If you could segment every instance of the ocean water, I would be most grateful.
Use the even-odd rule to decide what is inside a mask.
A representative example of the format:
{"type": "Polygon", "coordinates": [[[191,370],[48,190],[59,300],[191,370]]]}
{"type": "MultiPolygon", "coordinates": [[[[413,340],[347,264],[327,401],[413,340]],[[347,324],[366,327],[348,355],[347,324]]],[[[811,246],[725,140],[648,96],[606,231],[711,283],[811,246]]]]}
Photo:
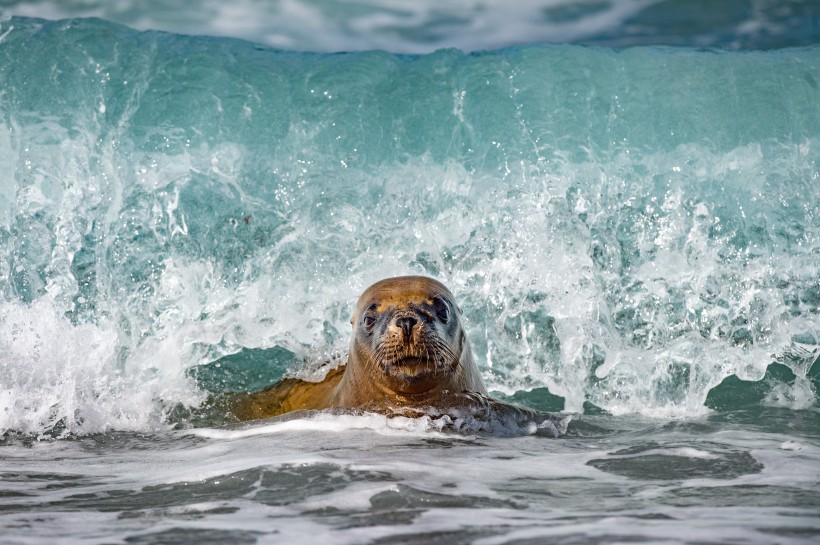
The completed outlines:
{"type": "Polygon", "coordinates": [[[401,8],[398,3],[248,2],[231,14],[259,14],[244,28],[206,1],[195,11],[174,3],[10,2],[0,16],[0,543],[351,543],[815,543],[820,533],[820,54],[814,3],[747,2],[719,17],[696,2],[523,2],[508,14],[495,2],[401,8]],[[324,360],[345,356],[354,301],[371,282],[398,274],[426,274],[442,280],[458,298],[483,378],[494,396],[555,414],[568,428],[559,439],[525,429],[451,432],[435,419],[321,414],[231,426],[207,409],[209,397],[227,391],[254,391],[287,375],[309,377],[324,360]],[[411,21],[434,34],[396,31],[397,21],[411,21]],[[321,32],[300,30],[293,13],[303,13],[321,32]],[[544,24],[521,24],[538,11],[544,24]]]}
{"type": "Polygon", "coordinates": [[[229,3],[217,0],[1,0],[0,9],[11,15],[57,19],[77,17],[98,17],[142,30],[161,30],[186,34],[237,37],[279,48],[322,52],[382,50],[398,53],[429,53],[442,48],[456,48],[466,51],[497,49],[525,43],[570,43],[620,47],[642,45],[671,45],[689,47],[719,47],[732,50],[754,50],[812,45],[820,42],[820,3],[814,0],[626,0],[438,0],[235,0],[229,3]]]}

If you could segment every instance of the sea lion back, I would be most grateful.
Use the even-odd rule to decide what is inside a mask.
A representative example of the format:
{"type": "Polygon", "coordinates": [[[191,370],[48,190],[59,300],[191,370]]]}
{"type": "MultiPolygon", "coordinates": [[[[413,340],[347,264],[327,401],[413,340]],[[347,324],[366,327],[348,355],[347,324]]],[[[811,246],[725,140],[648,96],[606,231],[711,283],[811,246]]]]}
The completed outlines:
{"type": "Polygon", "coordinates": [[[287,378],[259,392],[236,395],[231,402],[229,410],[237,418],[243,421],[276,416],[298,410],[322,410],[330,407],[333,393],[343,374],[345,366],[341,366],[328,372],[323,381],[319,382],[310,382],[295,378],[287,378]]]}

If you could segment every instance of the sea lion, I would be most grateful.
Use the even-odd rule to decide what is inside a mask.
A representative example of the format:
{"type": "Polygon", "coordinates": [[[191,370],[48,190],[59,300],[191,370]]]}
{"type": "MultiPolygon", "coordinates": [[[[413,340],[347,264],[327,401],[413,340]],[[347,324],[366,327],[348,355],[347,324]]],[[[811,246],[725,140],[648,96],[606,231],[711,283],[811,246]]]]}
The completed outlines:
{"type": "Polygon", "coordinates": [[[321,382],[316,383],[292,378],[286,379],[260,392],[239,396],[232,401],[230,410],[240,420],[264,418],[299,410],[352,409],[386,414],[450,416],[457,418],[504,413],[518,421],[543,419],[549,416],[488,397],[461,321],[461,312],[451,292],[435,279],[418,276],[404,276],[382,280],[369,287],[360,297],[355,307],[351,321],[353,329],[346,364],[330,371],[321,382]]]}

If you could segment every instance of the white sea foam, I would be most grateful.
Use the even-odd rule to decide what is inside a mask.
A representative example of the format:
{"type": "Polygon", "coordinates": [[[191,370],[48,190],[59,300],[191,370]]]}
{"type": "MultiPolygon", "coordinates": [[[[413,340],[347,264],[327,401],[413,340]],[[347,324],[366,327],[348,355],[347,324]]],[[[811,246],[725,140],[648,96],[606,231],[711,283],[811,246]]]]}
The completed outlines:
{"type": "Polygon", "coordinates": [[[619,454],[612,456],[620,458],[635,457],[640,457],[652,455],[684,457],[698,459],[717,459],[722,456],[713,452],[703,450],[690,447],[676,447],[674,448],[662,448],[645,450],[635,454],[619,454]]]}
{"type": "MultiPolygon", "coordinates": [[[[164,411],[175,403],[196,404],[203,397],[193,389],[184,371],[244,348],[286,347],[298,355],[345,349],[351,305],[362,288],[378,278],[411,272],[427,273],[431,265],[457,295],[465,314],[466,328],[489,389],[508,393],[543,386],[566,398],[566,410],[579,412],[588,400],[616,415],[636,413],[658,418],[693,417],[708,412],[703,405],[707,392],[731,373],[745,380],[761,380],[773,354],[790,345],[792,337],[812,326],[802,317],[790,317],[778,292],[769,288],[778,276],[774,263],[794,262],[793,275],[805,274],[800,256],[766,256],[736,264],[716,256],[714,247],[704,242],[701,224],[715,218],[703,202],[683,214],[675,204],[662,218],[654,244],[661,254],[648,253],[641,265],[629,273],[638,289],[627,296],[579,248],[590,235],[567,200],[578,174],[594,166],[568,165],[545,180],[525,177],[519,193],[505,196],[503,211],[492,197],[493,178],[471,173],[454,164],[437,165],[426,158],[374,174],[401,197],[406,181],[429,177],[454,181],[422,195],[411,206],[430,217],[424,229],[397,230],[388,225],[392,203],[382,203],[382,216],[366,218],[342,202],[334,213],[297,227],[305,232],[251,255],[239,282],[227,282],[214,261],[202,257],[166,256],[149,299],[106,300],[108,310],[128,319],[132,336],[111,320],[72,324],[48,296],[29,304],[4,303],[6,318],[0,324],[9,351],[3,355],[3,428],[40,433],[62,419],[74,433],[112,429],[152,429],[162,425],[164,411]],[[636,342],[612,323],[613,305],[653,312],[646,331],[636,342]],[[718,329],[737,316],[748,316],[759,337],[753,346],[730,344],[718,329]],[[377,255],[344,246],[364,244],[379,229],[394,233],[377,255]],[[448,252],[455,248],[471,248],[474,265],[450,271],[448,252]],[[324,222],[350,226],[337,231],[336,243],[310,244],[310,253],[299,248],[308,240],[321,240],[324,222]],[[317,256],[346,270],[331,267],[306,280],[302,273],[317,256]],[[660,310],[679,301],[687,307],[683,320],[673,321],[660,310]],[[737,284],[716,284],[715,280],[741,274],[737,284]],[[729,308],[714,304],[716,288],[728,302],[729,308]],[[700,324],[714,320],[711,333],[700,324]],[[44,372],[32,372],[32,361],[44,372]],[[258,272],[276,270],[275,277],[258,272]]],[[[809,407],[815,398],[805,375],[811,351],[801,361],[786,361],[800,377],[793,384],[776,385],[767,398],[767,404],[797,408],[809,407]]],[[[160,194],[156,237],[161,240],[189,219],[173,205],[179,198],[173,190],[160,194]]],[[[583,216],[599,217],[610,203],[589,196],[583,216]]],[[[679,188],[660,199],[659,208],[681,199],[679,188]]],[[[753,172],[764,158],[757,156],[738,168],[753,172]]],[[[699,161],[718,164],[724,159],[698,151],[699,161]]],[[[672,159],[663,153],[647,163],[666,163],[672,159]]]]}
{"type": "Polygon", "coordinates": [[[405,417],[390,417],[374,414],[354,415],[318,413],[309,417],[275,421],[268,423],[256,422],[240,429],[213,429],[209,428],[195,429],[186,432],[197,436],[211,439],[232,440],[258,435],[265,435],[296,431],[346,432],[352,430],[370,430],[380,435],[386,435],[438,437],[462,437],[469,440],[470,436],[437,433],[440,428],[430,417],[409,418],[405,417]]]}
{"type": "Polygon", "coordinates": [[[163,399],[187,399],[192,403],[200,397],[188,385],[188,393],[172,368],[142,362],[134,366],[135,360],[118,358],[118,333],[111,323],[104,320],[98,325],[86,324],[75,325],[59,313],[49,301],[41,298],[30,305],[8,302],[0,303],[0,433],[10,430],[35,434],[46,432],[57,426],[66,433],[92,433],[110,430],[146,430],[163,428],[163,399]]]}
{"type": "Polygon", "coordinates": [[[780,383],[775,384],[767,394],[763,402],[768,406],[783,407],[795,410],[806,410],[811,408],[816,401],[816,393],[811,383],[804,377],[798,377],[792,384],[780,383]]]}

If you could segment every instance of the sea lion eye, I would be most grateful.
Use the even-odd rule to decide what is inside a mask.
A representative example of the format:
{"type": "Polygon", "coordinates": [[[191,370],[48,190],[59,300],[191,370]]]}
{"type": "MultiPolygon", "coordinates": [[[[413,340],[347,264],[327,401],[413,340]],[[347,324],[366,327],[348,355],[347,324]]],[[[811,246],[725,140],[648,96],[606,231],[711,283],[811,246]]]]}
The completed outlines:
{"type": "Polygon", "coordinates": [[[437,316],[441,321],[442,323],[446,324],[449,319],[449,310],[446,303],[440,297],[435,297],[433,303],[434,308],[437,316]]]}
{"type": "Polygon", "coordinates": [[[368,331],[371,331],[377,321],[376,316],[379,305],[375,303],[369,306],[365,311],[362,319],[362,323],[368,331]]]}

